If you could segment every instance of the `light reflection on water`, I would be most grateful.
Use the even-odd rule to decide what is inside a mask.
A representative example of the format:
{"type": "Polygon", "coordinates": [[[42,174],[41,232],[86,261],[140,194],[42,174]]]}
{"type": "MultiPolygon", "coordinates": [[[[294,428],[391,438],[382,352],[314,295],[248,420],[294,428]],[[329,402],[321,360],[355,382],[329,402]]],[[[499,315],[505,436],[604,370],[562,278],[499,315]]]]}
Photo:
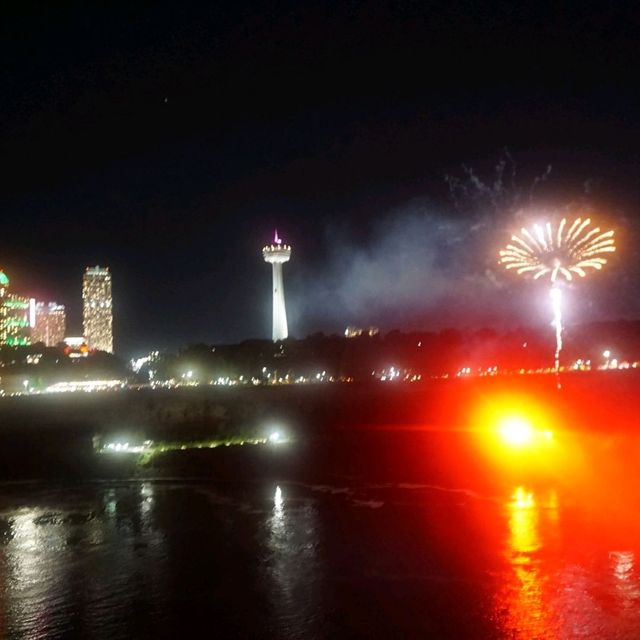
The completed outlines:
{"type": "Polygon", "coordinates": [[[616,593],[620,608],[627,614],[636,612],[640,604],[640,579],[636,567],[636,559],[634,551],[612,551],[609,555],[612,564],[616,593]]]}
{"type": "Polygon", "coordinates": [[[510,575],[503,576],[495,598],[495,618],[506,637],[521,640],[567,640],[574,638],[634,640],[640,636],[640,585],[635,568],[635,553],[631,551],[603,552],[594,532],[584,529],[572,530],[576,523],[563,523],[557,494],[553,491],[536,493],[519,485],[514,491],[506,506],[508,532],[505,545],[505,555],[510,567],[510,575]],[[563,536],[567,539],[561,548],[558,542],[563,536]]]}
{"type": "Polygon", "coordinates": [[[286,633],[286,638],[315,638],[320,631],[316,628],[320,607],[318,590],[322,577],[322,571],[317,553],[318,547],[318,517],[316,504],[309,500],[300,500],[288,503],[280,486],[277,486],[274,493],[272,513],[267,522],[268,531],[267,564],[270,584],[269,588],[273,609],[277,618],[276,626],[286,633]]]}
{"type": "Polygon", "coordinates": [[[93,635],[97,637],[127,637],[127,603],[135,593],[141,576],[150,597],[157,601],[162,600],[162,582],[151,566],[164,560],[163,537],[153,524],[149,505],[153,500],[153,484],[143,483],[125,487],[111,488],[91,497],[65,492],[34,499],[38,506],[22,507],[6,510],[2,515],[10,531],[3,546],[0,561],[2,568],[2,622],[1,637],[23,637],[36,638],[93,635]],[[126,531],[135,535],[122,535],[126,531]],[[154,580],[147,579],[153,573],[154,580]]]}
{"type": "Polygon", "coordinates": [[[509,535],[506,553],[513,572],[513,578],[509,580],[498,596],[497,606],[501,609],[506,609],[506,620],[504,626],[511,636],[524,639],[556,637],[554,631],[555,625],[546,600],[545,590],[548,577],[544,574],[541,560],[538,554],[543,544],[540,531],[540,519],[545,517],[548,523],[557,523],[557,518],[548,518],[548,511],[557,512],[557,498],[554,493],[549,496],[546,505],[541,505],[532,492],[519,485],[515,490],[507,506],[509,535]]]}
{"type": "Polygon", "coordinates": [[[415,637],[533,640],[568,640],[572,638],[635,640],[640,636],[640,579],[636,549],[627,537],[617,536],[620,546],[578,521],[555,490],[517,486],[502,500],[434,485],[402,484],[346,486],[275,484],[264,481],[245,487],[150,482],[108,483],[77,488],[40,489],[0,495],[0,637],[31,638],[59,637],[84,638],[174,637],[188,633],[185,618],[195,617],[223,636],[296,639],[351,636],[355,627],[366,637],[385,638],[402,623],[402,638],[415,631],[415,637]],[[490,534],[465,555],[467,541],[482,531],[490,534]],[[461,633],[454,620],[468,615],[470,631],[461,633]],[[330,619],[337,606],[342,610],[338,618],[330,619]],[[446,600],[435,600],[446,589],[446,600]]]}

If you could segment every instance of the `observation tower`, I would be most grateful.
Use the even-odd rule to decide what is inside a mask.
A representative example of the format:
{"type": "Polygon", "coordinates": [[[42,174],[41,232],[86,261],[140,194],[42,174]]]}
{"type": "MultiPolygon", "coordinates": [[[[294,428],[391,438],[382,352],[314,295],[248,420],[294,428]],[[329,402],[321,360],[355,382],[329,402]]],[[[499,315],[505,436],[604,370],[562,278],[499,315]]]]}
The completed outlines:
{"type": "Polygon", "coordinates": [[[264,247],[262,251],[264,261],[272,264],[273,284],[273,321],[272,338],[274,342],[288,338],[288,330],[284,294],[282,265],[290,259],[291,251],[291,247],[283,243],[276,230],[273,243],[264,247]]]}

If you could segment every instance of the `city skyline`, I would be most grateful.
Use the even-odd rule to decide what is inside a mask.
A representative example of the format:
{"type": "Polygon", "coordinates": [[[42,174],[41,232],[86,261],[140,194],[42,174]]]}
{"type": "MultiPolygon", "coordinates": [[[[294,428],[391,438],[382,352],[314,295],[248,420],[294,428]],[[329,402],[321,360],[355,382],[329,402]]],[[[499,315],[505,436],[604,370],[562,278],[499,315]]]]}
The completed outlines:
{"type": "Polygon", "coordinates": [[[187,8],[160,1],[152,7],[66,6],[36,21],[27,6],[15,6],[0,48],[16,69],[6,77],[3,98],[3,145],[9,163],[2,192],[5,226],[0,255],[18,290],[65,303],[70,333],[81,333],[82,308],[76,296],[78,265],[108,264],[118,276],[117,350],[129,354],[201,341],[221,343],[269,335],[272,293],[259,251],[276,226],[296,248],[296,268],[287,274],[287,318],[292,335],[343,331],[347,325],[407,328],[494,324],[499,304],[507,322],[544,321],[487,259],[499,248],[495,238],[521,221],[510,206],[519,192],[524,202],[546,207],[588,206],[626,238],[625,270],[613,269],[594,280],[575,314],[590,320],[640,317],[637,167],[640,163],[634,74],[629,64],[635,44],[634,17],[615,7],[604,8],[598,20],[530,5],[515,11],[446,5],[433,12],[425,6],[337,7],[326,11],[306,5],[187,8]],[[485,196],[464,200],[452,186],[466,178],[483,186],[485,196]],[[278,32],[262,49],[260,33],[278,32]],[[509,41],[495,36],[503,31],[518,35],[509,41]]]}
{"type": "MultiPolygon", "coordinates": [[[[9,278],[4,270],[0,268],[0,344],[8,346],[27,346],[33,344],[42,343],[47,347],[55,347],[67,340],[66,306],[53,301],[41,301],[32,296],[20,294],[14,291],[9,278]]],[[[113,322],[111,288],[111,276],[109,268],[93,267],[85,267],[82,283],[83,318],[83,341],[92,342],[92,349],[113,353],[113,322]],[[88,331],[90,338],[85,338],[88,331]]]]}

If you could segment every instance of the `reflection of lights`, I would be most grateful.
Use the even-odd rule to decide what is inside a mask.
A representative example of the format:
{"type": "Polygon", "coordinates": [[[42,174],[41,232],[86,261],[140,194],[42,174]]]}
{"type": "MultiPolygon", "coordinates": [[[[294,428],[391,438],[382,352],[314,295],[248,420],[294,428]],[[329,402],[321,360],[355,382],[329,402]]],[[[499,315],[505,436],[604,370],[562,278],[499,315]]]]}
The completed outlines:
{"type": "Polygon", "coordinates": [[[620,580],[626,581],[629,580],[633,572],[635,557],[633,551],[614,551],[609,554],[614,563],[614,575],[620,580]]]}
{"type": "Polygon", "coordinates": [[[283,514],[283,508],[284,500],[283,500],[281,488],[277,485],[274,497],[274,515],[280,518],[283,514]]]}
{"type": "Polygon", "coordinates": [[[620,601],[620,605],[625,609],[632,611],[636,611],[638,601],[640,598],[640,586],[635,569],[635,555],[633,551],[613,551],[608,554],[613,565],[613,574],[616,580],[616,591],[620,601]]]}
{"type": "MultiPolygon", "coordinates": [[[[64,514],[50,512],[48,509],[37,508],[22,508],[13,513],[9,519],[13,537],[5,552],[11,577],[10,579],[19,597],[29,593],[41,593],[64,567],[64,557],[69,531],[63,520],[64,514]]],[[[28,611],[30,616],[34,611],[28,611]]]]}
{"type": "Polygon", "coordinates": [[[319,541],[318,512],[314,502],[307,500],[290,500],[290,495],[286,494],[287,506],[285,510],[285,492],[277,485],[273,494],[273,506],[268,513],[265,523],[268,534],[265,551],[266,594],[271,607],[281,624],[286,626],[286,636],[293,638],[311,638],[317,635],[317,612],[321,610],[321,604],[323,592],[317,577],[324,574],[323,567],[320,562],[324,555],[318,553],[319,541]]]}
{"type": "Polygon", "coordinates": [[[512,497],[512,501],[510,505],[513,510],[530,509],[535,506],[535,502],[533,492],[527,491],[521,486],[514,491],[512,497]]]}
{"type": "Polygon", "coordinates": [[[507,539],[507,557],[513,569],[513,577],[505,581],[496,601],[496,608],[500,616],[505,615],[504,622],[505,637],[527,639],[557,637],[552,632],[555,628],[554,622],[544,588],[545,581],[536,553],[542,546],[539,528],[540,509],[533,492],[519,485],[514,491],[507,505],[509,535],[507,539]]]}
{"type": "Polygon", "coordinates": [[[154,503],[154,489],[152,484],[148,482],[143,482],[140,488],[140,513],[145,522],[152,511],[154,503]]]}
{"type": "MultiPolygon", "coordinates": [[[[511,503],[509,504],[510,516],[509,524],[510,532],[510,547],[516,554],[526,554],[537,550],[540,546],[540,542],[537,529],[538,521],[538,511],[533,493],[527,490],[523,487],[518,487],[513,494],[511,503]]],[[[525,564],[529,558],[523,558],[525,564]]]]}

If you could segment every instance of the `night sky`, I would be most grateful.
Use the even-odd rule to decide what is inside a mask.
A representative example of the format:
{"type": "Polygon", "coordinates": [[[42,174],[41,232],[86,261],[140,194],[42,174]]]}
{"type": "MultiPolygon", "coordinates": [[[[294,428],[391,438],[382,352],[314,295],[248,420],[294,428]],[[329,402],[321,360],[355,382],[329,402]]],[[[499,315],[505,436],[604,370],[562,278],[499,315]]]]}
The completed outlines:
{"type": "Polygon", "coordinates": [[[636,244],[640,153],[639,14],[617,2],[599,8],[592,3],[447,2],[227,3],[71,3],[3,6],[0,22],[0,142],[2,146],[0,262],[16,291],[67,305],[71,333],[81,333],[81,278],[85,265],[104,264],[113,270],[116,350],[127,357],[154,347],[175,348],[194,342],[232,342],[270,335],[270,270],[259,253],[276,228],[293,247],[292,261],[284,267],[291,335],[340,331],[348,324],[377,324],[384,330],[545,321],[540,291],[525,283],[508,283],[485,264],[504,240],[513,212],[480,199],[454,206],[444,175],[462,176],[465,163],[490,184],[505,147],[517,165],[516,182],[523,188],[552,165],[537,207],[589,206],[627,238],[609,271],[581,287],[572,320],[640,317],[636,244]],[[496,230],[494,240],[475,232],[480,228],[496,230]]]}

